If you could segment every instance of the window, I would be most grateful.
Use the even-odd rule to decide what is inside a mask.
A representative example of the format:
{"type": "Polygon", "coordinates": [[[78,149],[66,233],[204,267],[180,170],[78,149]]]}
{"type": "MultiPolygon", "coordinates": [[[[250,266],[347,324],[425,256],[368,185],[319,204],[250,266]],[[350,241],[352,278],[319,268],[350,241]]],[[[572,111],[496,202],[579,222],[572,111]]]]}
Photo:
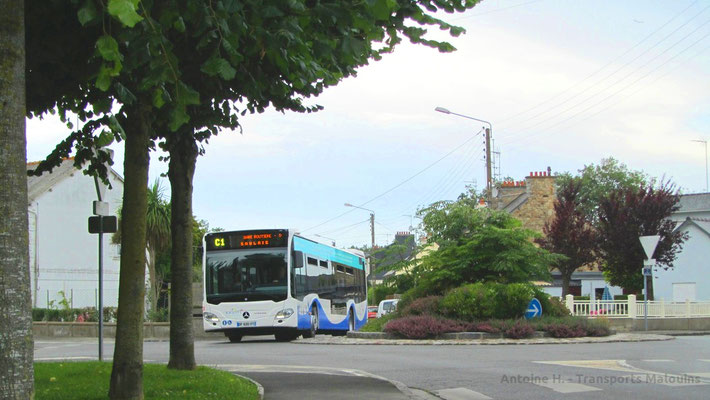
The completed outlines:
{"type": "Polygon", "coordinates": [[[318,260],[312,257],[307,257],[307,263],[310,265],[318,265],[318,260]]]}
{"type": "Polygon", "coordinates": [[[326,261],[321,260],[320,262],[320,266],[324,268],[328,268],[328,262],[326,261]]]}

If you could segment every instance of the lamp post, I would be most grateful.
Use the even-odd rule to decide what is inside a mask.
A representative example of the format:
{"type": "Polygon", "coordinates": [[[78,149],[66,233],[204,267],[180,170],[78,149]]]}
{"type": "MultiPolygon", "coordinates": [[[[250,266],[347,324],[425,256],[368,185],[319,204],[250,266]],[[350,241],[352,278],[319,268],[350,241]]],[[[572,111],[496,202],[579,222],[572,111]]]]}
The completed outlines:
{"type": "Polygon", "coordinates": [[[343,204],[347,207],[351,207],[360,209],[371,212],[370,213],[370,217],[371,237],[371,242],[372,248],[374,251],[375,245],[375,212],[372,210],[357,206],[347,203],[343,204]]]}
{"type": "Polygon", "coordinates": [[[316,237],[318,237],[330,240],[332,241],[332,246],[334,247],[336,246],[336,242],[335,239],[324,236],[319,234],[315,234],[316,237]]]}
{"type": "Polygon", "coordinates": [[[480,122],[487,124],[485,139],[486,139],[486,195],[490,203],[491,197],[491,193],[493,184],[492,179],[491,149],[492,131],[492,124],[487,121],[469,116],[453,112],[443,107],[436,107],[434,111],[440,112],[446,114],[450,114],[480,122]]]}
{"type": "Polygon", "coordinates": [[[691,141],[696,142],[703,143],[705,147],[705,154],[706,174],[706,192],[710,191],[709,190],[709,182],[710,182],[708,178],[708,155],[707,150],[708,152],[707,145],[707,140],[693,140],[691,141]]]}

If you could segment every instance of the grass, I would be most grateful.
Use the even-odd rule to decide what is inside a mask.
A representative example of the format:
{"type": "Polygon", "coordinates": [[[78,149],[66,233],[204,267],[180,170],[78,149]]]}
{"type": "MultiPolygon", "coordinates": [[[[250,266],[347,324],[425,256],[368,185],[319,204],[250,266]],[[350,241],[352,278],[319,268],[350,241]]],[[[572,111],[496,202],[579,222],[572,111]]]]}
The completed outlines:
{"type": "MultiPolygon", "coordinates": [[[[189,399],[193,400],[204,399],[237,399],[254,400],[259,399],[257,387],[252,383],[229,372],[205,367],[199,367],[193,371],[168,370],[166,365],[144,364],[143,381],[145,399],[189,399]]],[[[105,362],[38,362],[34,364],[35,370],[35,399],[40,400],[69,399],[107,399],[112,365],[105,362]]]]}
{"type": "Polygon", "coordinates": [[[369,319],[367,323],[358,330],[364,332],[382,332],[384,325],[395,317],[395,314],[390,313],[383,316],[379,318],[375,318],[369,319]]]}

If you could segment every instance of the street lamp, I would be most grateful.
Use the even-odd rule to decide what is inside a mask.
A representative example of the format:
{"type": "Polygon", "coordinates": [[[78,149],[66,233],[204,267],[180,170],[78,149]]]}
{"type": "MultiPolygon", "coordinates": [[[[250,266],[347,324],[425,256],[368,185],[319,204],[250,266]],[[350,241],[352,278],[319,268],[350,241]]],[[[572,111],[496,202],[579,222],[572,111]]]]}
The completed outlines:
{"type": "Polygon", "coordinates": [[[370,213],[370,217],[371,237],[372,248],[374,251],[375,245],[375,212],[372,210],[368,209],[348,203],[345,203],[344,206],[349,207],[351,207],[360,209],[371,212],[370,213]]]}
{"type": "Polygon", "coordinates": [[[332,246],[334,247],[336,246],[336,242],[335,239],[324,236],[319,234],[315,234],[316,237],[318,237],[330,240],[332,241],[332,246]]]}
{"type": "Polygon", "coordinates": [[[705,154],[706,174],[706,192],[710,191],[709,190],[708,183],[709,183],[708,176],[708,161],[707,144],[707,140],[691,140],[694,142],[704,143],[705,147],[705,154]]]}
{"type": "Polygon", "coordinates": [[[491,152],[492,125],[490,122],[480,119],[457,113],[451,111],[446,108],[442,107],[436,107],[435,111],[447,114],[455,115],[461,117],[484,123],[489,126],[486,130],[486,136],[485,134],[486,142],[486,188],[487,196],[489,201],[491,200],[492,180],[491,152]]]}

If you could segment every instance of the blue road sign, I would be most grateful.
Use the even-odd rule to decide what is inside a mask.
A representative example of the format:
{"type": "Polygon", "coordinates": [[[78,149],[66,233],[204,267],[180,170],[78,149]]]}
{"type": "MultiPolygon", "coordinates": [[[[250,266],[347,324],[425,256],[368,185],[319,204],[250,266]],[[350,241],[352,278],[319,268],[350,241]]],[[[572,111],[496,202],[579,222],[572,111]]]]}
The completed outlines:
{"type": "Polygon", "coordinates": [[[527,309],[524,315],[526,319],[531,319],[537,317],[541,317],[542,313],[542,307],[540,301],[535,298],[533,298],[528,305],[527,309]]]}
{"type": "Polygon", "coordinates": [[[650,267],[643,267],[642,272],[643,275],[646,276],[652,276],[652,267],[648,266],[650,267]]]}

